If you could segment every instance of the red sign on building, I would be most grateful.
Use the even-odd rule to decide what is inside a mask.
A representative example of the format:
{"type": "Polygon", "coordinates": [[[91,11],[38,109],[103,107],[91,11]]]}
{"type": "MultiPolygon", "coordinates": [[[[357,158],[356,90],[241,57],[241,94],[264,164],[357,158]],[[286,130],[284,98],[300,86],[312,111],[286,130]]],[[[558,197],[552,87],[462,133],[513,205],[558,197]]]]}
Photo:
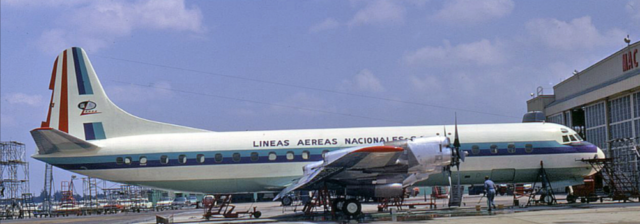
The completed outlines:
{"type": "Polygon", "coordinates": [[[633,49],[635,50],[630,50],[622,55],[623,72],[625,72],[635,68],[638,68],[639,64],[638,65],[637,57],[638,49],[633,49]]]}

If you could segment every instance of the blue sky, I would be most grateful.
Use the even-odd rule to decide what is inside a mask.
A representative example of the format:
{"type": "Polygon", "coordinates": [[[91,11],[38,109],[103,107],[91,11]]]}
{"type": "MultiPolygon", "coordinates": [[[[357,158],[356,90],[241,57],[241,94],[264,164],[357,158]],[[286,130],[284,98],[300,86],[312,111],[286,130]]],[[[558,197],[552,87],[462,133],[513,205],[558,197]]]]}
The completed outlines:
{"type": "MultiPolygon", "coordinates": [[[[142,118],[217,131],[450,124],[456,112],[460,123],[486,123],[519,122],[526,111],[526,101],[537,86],[543,86],[546,93],[552,93],[551,87],[572,75],[573,70],[582,70],[626,46],[623,39],[628,33],[634,43],[640,35],[640,1],[513,1],[509,0],[399,1],[376,0],[368,1],[101,1],[71,0],[67,1],[1,0],[1,40],[0,139],[25,142],[30,155],[35,152],[35,145],[29,133],[45,119],[50,92],[48,88],[54,58],[65,48],[79,46],[85,49],[108,95],[121,108],[142,118]]],[[[42,188],[44,165],[31,159],[31,190],[38,193],[42,188]]],[[[69,179],[70,173],[56,169],[56,181],[69,179]]]]}

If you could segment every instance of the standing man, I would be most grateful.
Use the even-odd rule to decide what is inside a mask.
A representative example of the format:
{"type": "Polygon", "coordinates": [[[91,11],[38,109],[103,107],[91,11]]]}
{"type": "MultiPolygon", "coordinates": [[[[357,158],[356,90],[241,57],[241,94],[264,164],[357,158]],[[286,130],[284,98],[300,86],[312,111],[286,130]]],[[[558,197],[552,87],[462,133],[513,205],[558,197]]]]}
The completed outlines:
{"type": "Polygon", "coordinates": [[[487,199],[488,211],[490,211],[493,209],[491,208],[496,208],[495,204],[494,203],[494,199],[496,192],[496,190],[495,183],[489,179],[489,176],[485,176],[484,188],[487,199]]]}

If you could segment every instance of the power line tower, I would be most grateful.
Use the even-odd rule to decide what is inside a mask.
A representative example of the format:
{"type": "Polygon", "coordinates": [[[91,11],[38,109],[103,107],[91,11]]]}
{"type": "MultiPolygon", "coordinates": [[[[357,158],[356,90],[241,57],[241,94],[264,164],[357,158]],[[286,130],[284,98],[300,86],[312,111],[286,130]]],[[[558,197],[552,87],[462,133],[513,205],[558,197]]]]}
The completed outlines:
{"type": "Polygon", "coordinates": [[[23,211],[20,205],[23,200],[23,193],[30,197],[29,188],[29,165],[25,157],[26,151],[24,143],[13,141],[8,142],[0,142],[0,196],[3,208],[2,218],[14,218],[23,211]]]}

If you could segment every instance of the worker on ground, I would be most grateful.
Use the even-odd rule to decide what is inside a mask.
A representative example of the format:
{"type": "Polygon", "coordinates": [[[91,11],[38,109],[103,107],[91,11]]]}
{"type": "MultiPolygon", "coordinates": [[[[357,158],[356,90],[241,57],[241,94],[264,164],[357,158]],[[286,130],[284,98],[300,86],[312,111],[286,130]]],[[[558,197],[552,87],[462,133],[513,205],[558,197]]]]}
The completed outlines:
{"type": "Polygon", "coordinates": [[[490,180],[488,176],[485,176],[484,188],[487,199],[488,211],[491,211],[493,207],[495,210],[496,206],[494,203],[494,198],[496,194],[496,188],[495,183],[491,180],[490,180]]]}

